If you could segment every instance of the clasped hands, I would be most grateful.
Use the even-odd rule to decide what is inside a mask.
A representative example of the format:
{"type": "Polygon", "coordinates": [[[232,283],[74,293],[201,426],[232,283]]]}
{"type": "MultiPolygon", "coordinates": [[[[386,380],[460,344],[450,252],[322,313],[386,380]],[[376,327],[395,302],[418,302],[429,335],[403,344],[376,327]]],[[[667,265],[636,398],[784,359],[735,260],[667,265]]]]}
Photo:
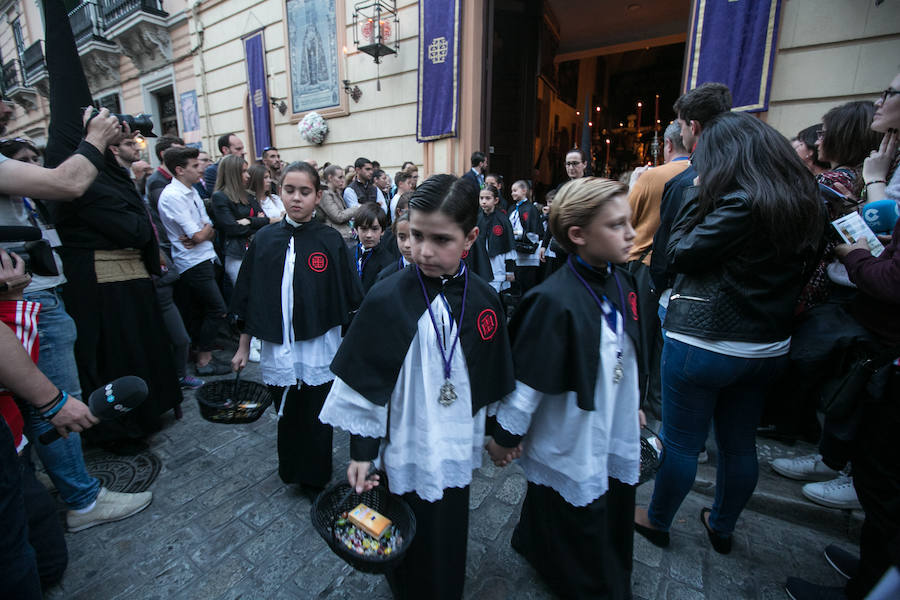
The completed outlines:
{"type": "Polygon", "coordinates": [[[485,446],[485,450],[489,453],[491,459],[496,466],[501,467],[508,466],[513,460],[517,459],[521,456],[522,452],[521,444],[513,448],[502,447],[492,437],[485,446]]]}

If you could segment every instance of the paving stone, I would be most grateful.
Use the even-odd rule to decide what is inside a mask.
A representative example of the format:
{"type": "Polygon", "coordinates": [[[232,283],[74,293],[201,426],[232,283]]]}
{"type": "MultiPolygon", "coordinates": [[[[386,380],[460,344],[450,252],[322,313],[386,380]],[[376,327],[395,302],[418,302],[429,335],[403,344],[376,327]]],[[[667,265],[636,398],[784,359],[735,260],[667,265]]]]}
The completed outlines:
{"type": "Polygon", "coordinates": [[[525,495],[527,488],[527,482],[524,476],[513,474],[505,479],[496,495],[498,499],[508,505],[519,505],[525,495]]]}
{"type": "Polygon", "coordinates": [[[247,541],[241,549],[242,554],[255,564],[262,564],[271,557],[272,549],[288,542],[293,539],[302,539],[307,535],[318,537],[311,529],[311,525],[297,519],[290,515],[285,514],[279,517],[257,535],[247,541]]]}
{"type": "Polygon", "coordinates": [[[670,546],[668,561],[669,568],[668,570],[670,577],[678,581],[699,589],[703,587],[703,580],[702,567],[704,560],[704,553],[696,547],[685,547],[680,544],[678,548],[670,546]]]}
{"type": "Polygon", "coordinates": [[[243,546],[257,531],[240,521],[236,520],[220,532],[209,539],[201,546],[193,551],[190,556],[193,561],[203,568],[207,568],[216,563],[236,549],[243,546]]]}
{"type": "Polygon", "coordinates": [[[492,487],[492,482],[481,477],[475,476],[470,486],[470,492],[469,507],[471,511],[480,507],[485,498],[487,498],[491,491],[492,487]]]}
{"type": "Polygon", "coordinates": [[[652,544],[639,534],[635,533],[634,538],[633,554],[634,560],[655,568],[660,566],[665,550],[652,544]]]}
{"type": "MultiPolygon", "coordinates": [[[[699,590],[693,589],[675,581],[669,581],[667,585],[664,598],[667,600],[705,600],[706,596],[699,590]]],[[[716,598],[724,598],[729,596],[713,596],[716,598]]]]}
{"type": "Polygon", "coordinates": [[[635,596],[646,598],[657,598],[662,578],[662,570],[644,563],[635,561],[633,564],[632,579],[632,591],[635,596]]]}
{"type": "Polygon", "coordinates": [[[209,570],[191,586],[182,590],[176,597],[180,600],[214,599],[221,596],[234,587],[243,579],[253,574],[253,565],[248,564],[243,558],[236,554],[232,554],[213,564],[209,570]]]}

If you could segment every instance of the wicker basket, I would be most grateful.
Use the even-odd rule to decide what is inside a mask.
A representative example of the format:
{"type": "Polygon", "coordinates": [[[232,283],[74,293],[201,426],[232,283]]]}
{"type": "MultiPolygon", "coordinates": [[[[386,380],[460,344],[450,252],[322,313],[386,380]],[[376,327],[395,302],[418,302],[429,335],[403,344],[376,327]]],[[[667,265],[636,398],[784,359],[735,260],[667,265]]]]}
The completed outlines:
{"type": "Polygon", "coordinates": [[[416,530],[416,517],[405,501],[388,491],[385,476],[382,471],[380,485],[361,494],[357,494],[346,481],[332,485],[319,494],[313,503],[310,512],[313,526],[332,551],[355,569],[367,573],[386,573],[399,565],[414,538],[416,530]],[[334,533],[334,523],[341,514],[351,510],[361,502],[390,519],[398,529],[403,539],[403,544],[389,556],[363,556],[347,548],[336,540],[334,533]]]}
{"type": "Polygon", "coordinates": [[[259,383],[248,381],[241,381],[236,377],[235,380],[221,380],[204,384],[197,392],[196,397],[201,415],[205,419],[212,422],[233,424],[250,423],[258,420],[272,402],[272,400],[267,387],[259,383]]]}

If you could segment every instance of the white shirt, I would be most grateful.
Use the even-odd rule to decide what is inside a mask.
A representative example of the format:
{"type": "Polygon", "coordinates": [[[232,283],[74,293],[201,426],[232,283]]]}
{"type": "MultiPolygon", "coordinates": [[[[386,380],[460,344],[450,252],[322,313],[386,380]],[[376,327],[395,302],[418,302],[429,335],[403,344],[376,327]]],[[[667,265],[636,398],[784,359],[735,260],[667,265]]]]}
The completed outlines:
{"type": "MultiPolygon", "coordinates": [[[[319,417],[320,421],[346,430],[357,435],[382,438],[378,461],[387,472],[392,493],[399,494],[413,492],[426,501],[433,502],[443,498],[443,489],[464,487],[472,482],[472,470],[481,467],[482,449],[485,427],[485,408],[473,416],[471,412],[471,390],[465,358],[459,342],[452,357],[451,378],[458,399],[449,406],[442,406],[437,399],[444,380],[443,364],[436,334],[427,310],[418,320],[416,333],[407,352],[388,405],[381,407],[367,400],[341,379],[336,378],[319,417]],[[387,432],[388,410],[390,410],[390,443],[383,441],[387,432]]],[[[447,350],[455,337],[456,326],[440,293],[430,305],[440,328],[446,331],[447,350]]]]}
{"type": "MultiPolygon", "coordinates": [[[[349,185],[343,189],[343,197],[346,207],[349,208],[359,205],[358,197],[355,191],[349,185]]],[[[376,201],[386,212],[388,208],[384,195],[380,189],[371,181],[370,185],[374,186],[376,190],[376,201]]]]}
{"type": "Polygon", "coordinates": [[[294,239],[291,237],[286,253],[281,288],[282,323],[283,337],[282,343],[278,344],[261,340],[260,367],[264,384],[285,387],[290,387],[301,381],[311,386],[318,386],[334,379],[334,375],[330,369],[330,365],[341,343],[341,327],[337,326],[318,337],[308,340],[298,340],[294,339],[293,318],[294,303],[293,287],[295,258],[294,239]]]}
{"type": "Polygon", "coordinates": [[[175,177],[162,191],[158,203],[158,210],[161,222],[172,245],[172,256],[174,265],[179,274],[207,260],[213,260],[217,257],[211,240],[204,241],[189,249],[184,247],[179,238],[183,235],[189,238],[203,229],[206,224],[212,224],[199,193],[192,187],[187,187],[175,177]]]}
{"type": "MultiPolygon", "coordinates": [[[[559,394],[544,394],[518,381],[514,392],[505,398],[496,408],[497,422],[507,431],[516,435],[524,435],[522,456],[519,461],[528,481],[553,488],[572,506],[585,506],[607,492],[609,476],[627,484],[637,484],[640,469],[639,388],[636,354],[631,339],[625,336],[623,351],[624,376],[619,383],[613,383],[617,344],[616,334],[609,328],[604,318],[601,331],[600,356],[594,393],[595,411],[585,411],[578,407],[575,391],[559,394]]],[[[620,328],[622,315],[617,315],[620,328]]]]}
{"type": "Polygon", "coordinates": [[[260,206],[267,217],[272,218],[280,218],[285,210],[282,201],[278,195],[271,194],[267,194],[260,203],[260,206]]]}

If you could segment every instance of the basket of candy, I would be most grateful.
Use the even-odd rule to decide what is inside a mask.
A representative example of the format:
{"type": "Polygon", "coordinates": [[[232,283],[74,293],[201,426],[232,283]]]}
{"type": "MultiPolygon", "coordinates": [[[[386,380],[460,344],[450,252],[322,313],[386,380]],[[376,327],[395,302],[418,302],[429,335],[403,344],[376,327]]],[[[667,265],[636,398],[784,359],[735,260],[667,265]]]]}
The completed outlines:
{"type": "Polygon", "coordinates": [[[272,402],[268,389],[260,383],[240,380],[240,371],[233,380],[222,380],[206,383],[197,392],[196,396],[201,416],[205,419],[212,422],[233,424],[248,423],[258,420],[272,402]]]}
{"type": "Polygon", "coordinates": [[[311,508],[311,519],[316,530],[334,553],[357,570],[368,573],[384,573],[393,569],[401,562],[415,535],[416,521],[413,512],[401,498],[388,492],[384,473],[380,473],[382,484],[358,495],[348,482],[334,484],[322,492],[316,499],[311,508]]]}

